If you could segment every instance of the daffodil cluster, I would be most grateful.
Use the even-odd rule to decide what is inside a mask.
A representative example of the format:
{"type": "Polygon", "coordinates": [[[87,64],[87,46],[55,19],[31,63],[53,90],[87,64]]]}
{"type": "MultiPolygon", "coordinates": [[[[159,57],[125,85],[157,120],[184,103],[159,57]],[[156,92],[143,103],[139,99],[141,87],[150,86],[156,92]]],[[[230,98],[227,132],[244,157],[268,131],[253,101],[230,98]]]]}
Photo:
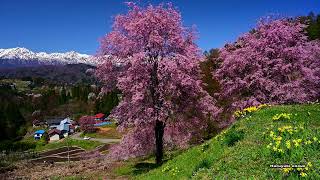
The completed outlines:
{"type": "Polygon", "coordinates": [[[273,119],[273,121],[289,120],[290,120],[292,115],[293,114],[287,113],[282,113],[274,115],[272,119],[273,119]]]}
{"type": "Polygon", "coordinates": [[[168,166],[165,166],[162,170],[162,172],[168,172],[172,175],[174,176],[178,173],[181,171],[177,168],[179,167],[172,167],[172,168],[168,166]]]}
{"type": "Polygon", "coordinates": [[[240,110],[235,111],[234,115],[236,118],[243,117],[246,115],[251,113],[254,112],[258,111],[258,110],[268,106],[271,106],[266,104],[262,104],[258,106],[253,106],[245,108],[242,111],[240,110]]]}
{"type": "Polygon", "coordinates": [[[283,153],[283,149],[291,150],[289,149],[294,148],[295,148],[299,147],[303,145],[309,145],[313,144],[317,145],[320,144],[320,140],[319,142],[318,137],[314,136],[313,138],[304,138],[306,139],[298,138],[294,138],[294,136],[289,136],[295,133],[296,135],[299,131],[300,132],[298,127],[287,126],[283,126],[274,131],[273,130],[262,133],[265,135],[268,134],[268,138],[271,142],[266,146],[269,149],[271,149],[276,152],[283,153]],[[283,145],[283,147],[282,148],[279,146],[283,145]]]}
{"type": "MultiPolygon", "coordinates": [[[[298,122],[291,118],[292,114],[286,113],[280,113],[282,114],[277,114],[272,118],[273,122],[271,126],[266,128],[266,130],[263,134],[266,140],[266,147],[270,153],[272,157],[284,162],[284,163],[288,163],[288,161],[297,163],[301,162],[305,162],[306,153],[311,152],[309,150],[320,149],[320,140],[319,134],[313,131],[306,126],[305,122],[298,122]],[[284,120],[291,120],[289,121],[282,121],[284,120]]],[[[295,176],[306,177],[311,174],[315,172],[314,167],[312,170],[312,165],[311,161],[306,163],[300,163],[304,165],[303,167],[296,167],[292,166],[283,168],[281,170],[284,174],[289,175],[291,174],[295,176]]]]}
{"type": "Polygon", "coordinates": [[[309,173],[307,172],[311,170],[309,169],[313,166],[311,162],[307,162],[305,166],[304,167],[300,167],[296,168],[290,167],[282,168],[282,172],[286,174],[292,173],[296,173],[300,176],[302,177],[306,177],[309,175],[306,173],[309,173]]]}

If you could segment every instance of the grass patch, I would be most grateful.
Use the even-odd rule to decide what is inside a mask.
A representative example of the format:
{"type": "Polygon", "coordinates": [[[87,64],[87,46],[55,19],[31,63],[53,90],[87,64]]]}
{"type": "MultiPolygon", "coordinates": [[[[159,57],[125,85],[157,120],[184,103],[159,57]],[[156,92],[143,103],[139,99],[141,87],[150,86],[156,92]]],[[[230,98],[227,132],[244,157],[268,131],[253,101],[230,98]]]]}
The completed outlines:
{"type": "Polygon", "coordinates": [[[77,140],[69,138],[66,138],[56,142],[51,142],[45,145],[37,143],[37,145],[35,149],[35,151],[41,151],[54,149],[59,148],[65,146],[77,146],[82,148],[86,150],[90,150],[94,149],[100,145],[104,144],[103,143],[95,141],[79,140],[77,140]]]}
{"type": "Polygon", "coordinates": [[[105,126],[98,127],[97,131],[93,133],[82,133],[81,132],[80,137],[85,137],[85,136],[93,138],[100,138],[119,139],[122,137],[122,134],[121,134],[117,131],[115,123],[113,123],[109,125],[103,125],[105,126]]]}
{"type": "MultiPolygon", "coordinates": [[[[154,168],[143,174],[136,174],[132,173],[136,167],[133,164],[118,170],[123,173],[131,172],[130,175],[136,179],[205,179],[294,179],[306,178],[315,179],[320,179],[319,173],[320,169],[320,143],[312,142],[309,147],[307,139],[320,136],[320,105],[299,105],[277,106],[263,108],[238,120],[235,124],[204,144],[192,148],[168,161],[161,166],[154,168]],[[279,156],[266,147],[270,143],[270,139],[266,138],[266,132],[271,131],[266,128],[277,129],[288,125],[288,121],[275,121],[271,118],[280,113],[290,113],[294,115],[289,121],[296,126],[303,122],[305,131],[303,134],[297,134],[297,138],[301,138],[305,145],[300,147],[304,149],[291,154],[285,151],[286,156],[279,156]],[[307,174],[302,174],[297,170],[292,170],[288,173],[283,169],[270,168],[270,164],[302,164],[309,168],[302,171],[307,174]],[[310,166],[306,165],[310,162],[310,166]]],[[[291,136],[281,135],[287,140],[291,136]]]]}
{"type": "MultiPolygon", "coordinates": [[[[148,172],[159,167],[159,165],[155,164],[155,157],[153,156],[147,156],[149,157],[137,158],[130,159],[128,160],[123,162],[122,166],[118,167],[115,169],[114,169],[112,173],[116,176],[135,177],[148,172]]],[[[176,150],[174,151],[166,152],[164,155],[164,162],[166,162],[175,157],[185,151],[181,150],[176,150]]]]}

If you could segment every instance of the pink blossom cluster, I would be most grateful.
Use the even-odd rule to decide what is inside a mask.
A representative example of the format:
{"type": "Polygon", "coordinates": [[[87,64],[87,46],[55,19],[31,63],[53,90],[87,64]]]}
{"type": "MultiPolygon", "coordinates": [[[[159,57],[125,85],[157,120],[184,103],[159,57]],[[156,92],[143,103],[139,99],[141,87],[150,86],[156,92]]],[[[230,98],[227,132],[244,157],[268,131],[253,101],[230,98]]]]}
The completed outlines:
{"type": "Polygon", "coordinates": [[[266,22],[262,20],[256,28],[240,37],[235,43],[229,44],[222,48],[220,57],[223,61],[221,68],[216,72],[214,72],[215,77],[219,79],[223,87],[222,96],[232,98],[233,107],[242,108],[263,103],[275,103],[279,104],[290,103],[302,103],[315,100],[319,95],[319,87],[320,83],[319,68],[320,43],[317,41],[309,41],[304,32],[305,25],[294,20],[282,19],[279,19],[266,22]]]}
{"type": "Polygon", "coordinates": [[[95,122],[95,118],[92,116],[83,116],[79,119],[78,123],[79,122],[81,129],[82,130],[86,133],[94,132],[96,131],[96,127],[93,125],[97,122],[95,122]]]}

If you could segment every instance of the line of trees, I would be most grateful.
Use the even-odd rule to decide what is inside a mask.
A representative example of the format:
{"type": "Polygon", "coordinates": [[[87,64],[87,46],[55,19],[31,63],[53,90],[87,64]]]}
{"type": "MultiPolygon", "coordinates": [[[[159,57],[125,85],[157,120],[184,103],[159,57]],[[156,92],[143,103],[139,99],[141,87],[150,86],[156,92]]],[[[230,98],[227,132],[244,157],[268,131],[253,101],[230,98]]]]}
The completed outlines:
{"type": "Polygon", "coordinates": [[[0,87],[0,137],[0,141],[3,140],[11,140],[18,139],[19,137],[24,135],[26,129],[25,128],[26,121],[22,114],[20,110],[21,109],[20,104],[19,105],[20,100],[18,97],[18,92],[11,87],[10,84],[1,84],[0,87]]]}

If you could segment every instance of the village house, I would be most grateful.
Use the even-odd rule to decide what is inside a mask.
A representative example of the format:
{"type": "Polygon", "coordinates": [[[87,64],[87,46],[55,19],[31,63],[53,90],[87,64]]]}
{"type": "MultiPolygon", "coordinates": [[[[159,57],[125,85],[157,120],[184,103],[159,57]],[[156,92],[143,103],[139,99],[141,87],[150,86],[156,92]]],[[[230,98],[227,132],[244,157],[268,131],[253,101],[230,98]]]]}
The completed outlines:
{"type": "Polygon", "coordinates": [[[45,132],[45,130],[38,130],[36,131],[35,131],[34,135],[34,139],[38,140],[41,139],[41,138],[45,132]]]}
{"type": "Polygon", "coordinates": [[[74,121],[72,120],[68,117],[69,118],[55,118],[48,120],[47,119],[47,123],[49,127],[49,129],[56,129],[61,131],[61,134],[65,137],[66,137],[70,134],[74,133],[75,131],[74,121]]]}
{"type": "Polygon", "coordinates": [[[62,120],[59,125],[58,127],[57,125],[57,129],[60,130],[64,137],[67,137],[68,136],[70,132],[70,128],[72,121],[70,118],[65,118],[67,119],[62,120]]]}
{"type": "Polygon", "coordinates": [[[94,122],[93,120],[92,125],[97,126],[102,126],[110,124],[112,124],[105,115],[106,114],[100,113],[97,114],[93,116],[84,116],[81,118],[89,118],[87,117],[94,119],[94,122]]]}
{"type": "Polygon", "coordinates": [[[105,120],[105,114],[101,113],[99,113],[94,116],[96,121],[100,122],[105,120]]]}
{"type": "Polygon", "coordinates": [[[61,139],[61,131],[57,129],[53,129],[49,131],[48,134],[50,141],[56,141],[61,139]]]}
{"type": "Polygon", "coordinates": [[[46,123],[50,130],[51,129],[57,128],[57,126],[59,126],[61,121],[65,118],[62,117],[54,117],[46,120],[46,123]]]}

